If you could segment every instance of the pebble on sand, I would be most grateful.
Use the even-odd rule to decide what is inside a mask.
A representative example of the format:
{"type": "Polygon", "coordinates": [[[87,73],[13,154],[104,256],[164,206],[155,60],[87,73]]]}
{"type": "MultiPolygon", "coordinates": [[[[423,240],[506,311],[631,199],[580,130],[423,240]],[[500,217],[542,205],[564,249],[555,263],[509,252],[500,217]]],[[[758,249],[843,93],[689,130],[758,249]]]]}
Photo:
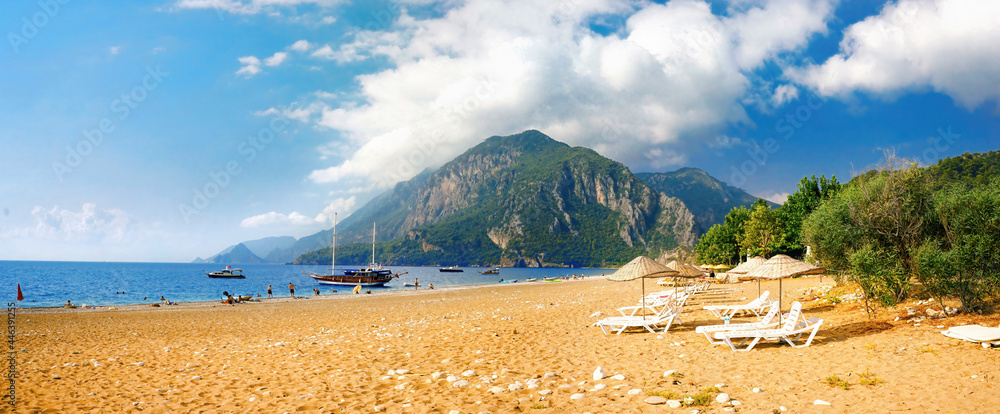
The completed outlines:
{"type": "Polygon", "coordinates": [[[617,374],[613,376],[612,375],[611,379],[618,380],[624,380],[627,378],[622,374],[617,374]]]}
{"type": "Polygon", "coordinates": [[[498,386],[494,386],[490,388],[489,391],[494,394],[498,394],[503,392],[506,390],[498,386]]]}
{"type": "Polygon", "coordinates": [[[476,376],[476,374],[474,370],[467,370],[462,373],[463,376],[468,377],[476,376]]]}
{"type": "Polygon", "coordinates": [[[659,396],[652,396],[645,399],[644,402],[651,405],[661,405],[666,403],[668,401],[664,398],[659,396]]]}
{"type": "Polygon", "coordinates": [[[593,375],[593,380],[597,381],[602,379],[606,377],[606,375],[603,370],[599,365],[594,372],[593,375]]]}
{"type": "Polygon", "coordinates": [[[552,393],[552,391],[548,389],[545,389],[538,392],[539,394],[545,396],[543,395],[548,395],[552,393]]]}
{"type": "Polygon", "coordinates": [[[678,371],[674,370],[668,370],[663,373],[663,377],[670,377],[674,375],[678,371]]]}
{"type": "Polygon", "coordinates": [[[730,396],[726,393],[721,393],[717,395],[716,400],[717,402],[725,404],[726,403],[730,401],[730,396]]]}
{"type": "Polygon", "coordinates": [[[577,393],[572,395],[571,395],[570,399],[573,400],[577,400],[582,399],[586,396],[585,395],[581,393],[577,393]]]}
{"type": "Polygon", "coordinates": [[[682,405],[681,401],[677,400],[667,400],[666,403],[670,408],[680,408],[682,405]]]}
{"type": "Polygon", "coordinates": [[[829,402],[822,400],[818,400],[818,399],[814,401],[814,405],[823,405],[830,406],[833,405],[829,402]]]}
{"type": "Polygon", "coordinates": [[[637,395],[642,393],[642,390],[637,388],[628,391],[628,395],[637,395]]]}
{"type": "Polygon", "coordinates": [[[467,380],[458,380],[460,381],[456,381],[453,383],[453,387],[459,387],[459,388],[468,386],[469,385],[469,381],[467,380]]]}

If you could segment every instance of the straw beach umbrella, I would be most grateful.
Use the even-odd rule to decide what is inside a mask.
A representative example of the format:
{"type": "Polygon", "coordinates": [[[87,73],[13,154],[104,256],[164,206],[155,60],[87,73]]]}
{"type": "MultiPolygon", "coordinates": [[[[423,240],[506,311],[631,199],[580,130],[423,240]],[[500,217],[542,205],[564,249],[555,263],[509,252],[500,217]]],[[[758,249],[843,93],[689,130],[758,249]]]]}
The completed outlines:
{"type": "MultiPolygon", "coordinates": [[[[735,274],[738,275],[738,278],[742,277],[746,277],[746,274],[762,264],[767,260],[760,256],[754,256],[747,261],[728,271],[727,273],[735,274]]],[[[758,295],[760,295],[760,284],[758,278],[758,295]]]]}
{"type": "MultiPolygon", "coordinates": [[[[675,278],[698,278],[706,276],[705,272],[695,266],[675,261],[671,261],[666,266],[671,269],[676,271],[677,274],[669,276],[675,278]]],[[[658,283],[660,284],[665,284],[667,278],[665,278],[658,283]]]]}
{"type": "Polygon", "coordinates": [[[608,280],[615,281],[628,281],[638,279],[643,279],[642,288],[642,295],[641,302],[643,306],[643,314],[645,314],[645,279],[669,276],[678,272],[669,268],[665,265],[655,261],[645,256],[638,256],[627,264],[622,266],[611,275],[607,277],[608,280]]]}
{"type": "Polygon", "coordinates": [[[760,256],[756,256],[730,270],[727,273],[745,274],[764,263],[767,260],[760,256]]]}
{"type": "Polygon", "coordinates": [[[813,265],[805,262],[794,259],[786,255],[779,254],[766,261],[746,274],[747,277],[751,277],[759,280],[764,279],[779,279],[779,312],[781,306],[782,286],[781,282],[783,278],[809,274],[817,274],[825,272],[825,269],[813,265]]]}

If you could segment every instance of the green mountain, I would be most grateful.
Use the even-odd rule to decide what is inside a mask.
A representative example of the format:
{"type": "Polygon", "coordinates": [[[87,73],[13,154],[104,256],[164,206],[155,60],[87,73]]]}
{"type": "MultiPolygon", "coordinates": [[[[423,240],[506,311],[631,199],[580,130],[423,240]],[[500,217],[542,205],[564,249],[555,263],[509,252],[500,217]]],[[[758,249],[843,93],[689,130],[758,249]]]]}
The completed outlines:
{"type": "MultiPolygon", "coordinates": [[[[378,222],[377,260],[387,263],[415,265],[438,264],[499,264],[506,266],[597,266],[623,263],[642,253],[655,257],[679,246],[692,246],[696,240],[694,216],[681,200],[660,193],[635,176],[623,165],[585,148],[567,146],[537,131],[527,131],[516,135],[491,137],[433,172],[427,171],[374,199],[338,225],[338,263],[366,263],[370,258],[371,222],[378,222]]],[[[298,257],[296,263],[329,263],[329,247],[298,257]]]]}
{"type": "Polygon", "coordinates": [[[216,255],[204,260],[195,260],[194,263],[234,264],[252,264],[265,263],[266,261],[255,254],[243,243],[239,243],[216,255]]]}
{"type": "MultiPolygon", "coordinates": [[[[716,179],[704,171],[696,168],[683,168],[673,172],[657,173],[640,173],[634,174],[656,190],[669,196],[679,198],[695,214],[696,232],[699,236],[705,233],[713,225],[723,223],[727,213],[734,207],[751,205],[759,198],[716,179]]],[[[777,204],[768,202],[772,208],[777,208],[777,204]]]]}

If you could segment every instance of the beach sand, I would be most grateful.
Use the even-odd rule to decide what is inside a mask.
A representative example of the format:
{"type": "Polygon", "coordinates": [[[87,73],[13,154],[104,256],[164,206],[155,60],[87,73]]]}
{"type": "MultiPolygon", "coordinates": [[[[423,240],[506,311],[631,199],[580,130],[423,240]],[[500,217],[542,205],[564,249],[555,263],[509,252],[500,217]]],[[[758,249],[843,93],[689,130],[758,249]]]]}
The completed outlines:
{"type": "MultiPolygon", "coordinates": [[[[285,299],[235,305],[193,304],[155,308],[139,305],[110,310],[22,310],[17,316],[18,412],[304,412],[479,413],[552,412],[631,413],[692,412],[690,407],[675,409],[643,402],[652,392],[691,394],[717,384],[740,406],[711,402],[701,412],[767,412],[784,407],[791,413],[836,412],[997,412],[1000,350],[947,338],[939,333],[946,327],[971,323],[997,327],[998,317],[962,316],[945,319],[901,319],[914,304],[880,312],[877,322],[870,322],[856,300],[829,306],[824,300],[804,300],[805,315],[826,320],[812,345],[804,349],[764,342],[749,352],[734,352],[724,346],[710,345],[694,326],[720,323],[700,308],[706,300],[690,300],[682,321],[665,334],[633,333],[606,336],[594,325],[596,312],[613,315],[617,307],[636,303],[640,294],[639,281],[617,283],[593,278],[559,283],[523,283],[511,285],[285,299]],[[835,375],[848,382],[850,390],[829,386],[825,378],[835,375]],[[859,375],[867,371],[883,382],[873,386],[861,385],[859,375]],[[596,381],[591,376],[599,366],[610,377],[596,381]],[[457,388],[449,375],[470,383],[457,388]],[[678,377],[664,377],[666,370],[676,370],[678,377]],[[540,380],[536,389],[527,387],[532,379],[540,380]],[[816,400],[830,402],[830,406],[813,405],[816,400]],[[520,381],[522,390],[508,389],[520,381]]],[[[796,299],[813,299],[806,291],[820,282],[816,277],[784,281],[784,310],[796,299]]],[[[757,283],[713,286],[743,290],[727,295],[730,302],[747,301],[757,296],[757,283]]],[[[766,282],[763,287],[776,295],[778,282],[766,282]]]]}

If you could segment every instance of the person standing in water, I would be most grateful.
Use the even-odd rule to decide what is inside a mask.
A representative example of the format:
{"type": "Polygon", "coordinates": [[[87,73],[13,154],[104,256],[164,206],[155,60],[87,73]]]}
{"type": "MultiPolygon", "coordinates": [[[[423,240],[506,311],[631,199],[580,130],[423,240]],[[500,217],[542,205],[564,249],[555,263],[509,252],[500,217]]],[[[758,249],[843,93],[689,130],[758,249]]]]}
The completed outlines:
{"type": "Polygon", "coordinates": [[[269,284],[267,288],[268,299],[269,298],[273,298],[272,291],[272,286],[269,284]]]}
{"type": "Polygon", "coordinates": [[[414,284],[415,290],[419,288],[419,279],[417,278],[415,278],[415,280],[414,284]]]}
{"type": "Polygon", "coordinates": [[[289,285],[288,287],[290,292],[290,296],[293,298],[294,298],[295,286],[293,283],[289,283],[289,285]]]}

